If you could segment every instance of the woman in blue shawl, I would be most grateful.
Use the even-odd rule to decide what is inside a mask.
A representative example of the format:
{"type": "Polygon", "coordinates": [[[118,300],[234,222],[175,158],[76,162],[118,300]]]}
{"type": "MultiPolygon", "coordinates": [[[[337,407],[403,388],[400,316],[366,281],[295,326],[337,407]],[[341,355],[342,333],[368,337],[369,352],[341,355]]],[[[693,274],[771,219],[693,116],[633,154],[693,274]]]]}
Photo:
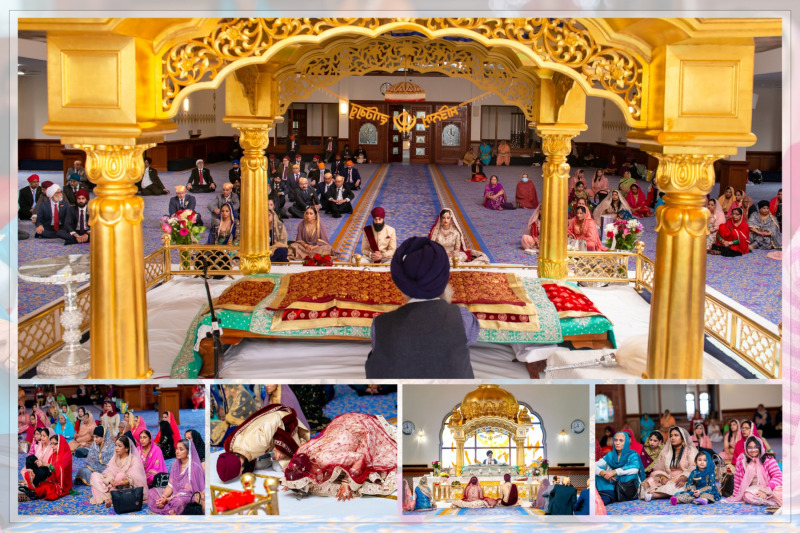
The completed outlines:
{"type": "Polygon", "coordinates": [[[655,421],[647,415],[645,412],[640,419],[640,438],[642,443],[646,442],[649,437],[651,433],[655,428],[655,421]]]}
{"type": "Polygon", "coordinates": [[[479,148],[480,152],[480,157],[481,163],[485,166],[490,164],[492,157],[492,147],[488,142],[484,140],[481,144],[479,148]]]}
{"type": "Polygon", "coordinates": [[[700,450],[695,459],[696,467],[691,473],[685,485],[686,490],[677,493],[671,497],[671,502],[673,506],[679,503],[694,503],[698,505],[705,505],[719,501],[721,496],[717,489],[715,473],[715,465],[711,456],[708,452],[700,450]]]}
{"type": "Polygon", "coordinates": [[[637,485],[646,478],[645,472],[638,454],[630,448],[630,438],[627,433],[619,432],[614,435],[613,442],[613,449],[596,463],[596,487],[605,505],[619,501],[615,493],[615,484],[635,480],[637,485]]]}

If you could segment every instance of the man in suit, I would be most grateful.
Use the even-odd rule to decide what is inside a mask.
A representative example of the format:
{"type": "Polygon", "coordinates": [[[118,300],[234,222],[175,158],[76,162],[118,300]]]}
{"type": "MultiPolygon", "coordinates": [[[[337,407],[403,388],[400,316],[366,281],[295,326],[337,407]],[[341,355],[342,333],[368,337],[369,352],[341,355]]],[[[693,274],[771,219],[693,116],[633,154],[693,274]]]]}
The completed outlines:
{"type": "Polygon", "coordinates": [[[73,174],[68,178],[67,185],[63,190],[64,197],[67,202],[70,206],[76,206],[76,193],[85,188],[81,186],[80,180],[80,176],[77,174],[73,174]]]}
{"type": "Polygon", "coordinates": [[[35,212],[35,207],[40,198],[46,195],[39,185],[39,175],[33,174],[27,178],[29,185],[19,190],[18,201],[18,218],[21,220],[30,220],[35,212]]]}
{"type": "Polygon", "coordinates": [[[37,214],[35,236],[37,238],[50,239],[63,238],[64,234],[60,233],[65,225],[68,213],[68,205],[63,199],[63,194],[61,189],[57,184],[53,184],[45,190],[48,201],[41,203],[37,214]]]}
{"type": "Polygon", "coordinates": [[[197,193],[207,193],[217,189],[209,170],[204,168],[204,163],[202,159],[198,159],[196,162],[196,168],[192,170],[188,181],[186,187],[187,190],[197,193]]]}
{"type": "Polygon", "coordinates": [[[274,203],[277,212],[281,218],[285,218],[286,216],[284,209],[286,204],[287,194],[286,187],[282,180],[280,175],[276,175],[273,179],[269,197],[274,203]]]}
{"type": "Polygon", "coordinates": [[[315,156],[315,160],[309,168],[310,168],[306,176],[309,180],[310,186],[316,188],[317,184],[321,183],[325,173],[325,163],[319,161],[318,156],[315,156]]]}
{"type": "Polygon", "coordinates": [[[343,160],[340,154],[336,153],[334,156],[334,160],[330,168],[331,173],[335,176],[340,174],[343,175],[345,169],[343,160]]]}
{"type": "Polygon", "coordinates": [[[145,168],[141,179],[137,184],[139,194],[143,196],[156,196],[169,194],[168,191],[159,178],[157,170],[151,167],[152,159],[148,157],[144,158],[145,168]]]}
{"type": "Polygon", "coordinates": [[[237,180],[241,180],[241,170],[239,160],[232,160],[232,167],[229,171],[229,182],[233,183],[237,180]]]}
{"type": "Polygon", "coordinates": [[[323,161],[331,163],[337,150],[337,144],[330,135],[328,136],[325,142],[325,148],[323,161]]]}
{"type": "MultiPolygon", "coordinates": [[[[175,197],[170,198],[168,210],[170,216],[174,215],[179,211],[188,209],[196,213],[196,201],[195,197],[187,193],[187,188],[181,185],[177,185],[175,188],[176,193],[175,197]]],[[[198,221],[197,225],[202,225],[198,221]]]]}
{"type": "Polygon", "coordinates": [[[305,174],[308,170],[301,154],[298,153],[294,155],[293,165],[298,165],[300,168],[300,172],[305,175],[305,174]]]}
{"type": "Polygon", "coordinates": [[[299,152],[299,145],[294,135],[291,135],[287,144],[287,151],[290,161],[295,159],[296,152],[299,152]]]}
{"type": "Polygon", "coordinates": [[[89,180],[81,160],[75,160],[73,166],[69,168],[65,171],[65,179],[64,183],[66,184],[69,177],[73,174],[78,174],[80,177],[80,182],[84,189],[91,191],[95,187],[89,180]]]}
{"type": "Polygon", "coordinates": [[[281,167],[279,160],[276,158],[275,154],[270,153],[268,157],[268,173],[271,178],[279,174],[281,167]]]}
{"type": "Polygon", "coordinates": [[[314,190],[309,188],[307,178],[301,177],[299,180],[299,184],[294,203],[289,209],[290,215],[295,218],[303,218],[304,212],[309,205],[313,205],[318,212],[320,208],[319,201],[314,190]]]}
{"type": "Polygon", "coordinates": [[[60,236],[64,239],[64,245],[69,245],[89,242],[90,238],[90,233],[88,209],[89,195],[88,191],[82,189],[76,192],[76,205],[69,208],[65,224],[63,229],[59,233],[64,233],[60,236]]]}
{"type": "Polygon", "coordinates": [[[329,172],[324,172],[324,180],[319,183],[316,188],[317,194],[320,199],[322,208],[326,213],[330,213],[330,209],[327,196],[329,191],[335,190],[335,185],[333,175],[329,172]]]}
{"type": "Polygon", "coordinates": [[[347,214],[352,213],[352,201],[354,198],[354,194],[344,186],[344,177],[338,175],[335,180],[335,189],[328,191],[328,205],[333,218],[341,218],[341,214],[347,214]]]}
{"type": "Polygon", "coordinates": [[[237,214],[239,213],[240,203],[240,199],[233,191],[233,187],[232,183],[225,183],[222,187],[222,192],[217,194],[207,207],[211,213],[212,219],[218,219],[221,207],[225,204],[229,204],[233,211],[237,214]]]}
{"type": "Polygon", "coordinates": [[[299,165],[296,164],[292,166],[292,172],[288,175],[284,181],[288,192],[288,197],[290,201],[294,202],[296,194],[299,188],[299,180],[304,177],[300,169],[299,165]]]}
{"type": "Polygon", "coordinates": [[[357,168],[355,168],[352,159],[346,162],[344,171],[340,174],[345,178],[344,181],[345,187],[351,190],[360,190],[361,180],[360,174],[357,168]]]}

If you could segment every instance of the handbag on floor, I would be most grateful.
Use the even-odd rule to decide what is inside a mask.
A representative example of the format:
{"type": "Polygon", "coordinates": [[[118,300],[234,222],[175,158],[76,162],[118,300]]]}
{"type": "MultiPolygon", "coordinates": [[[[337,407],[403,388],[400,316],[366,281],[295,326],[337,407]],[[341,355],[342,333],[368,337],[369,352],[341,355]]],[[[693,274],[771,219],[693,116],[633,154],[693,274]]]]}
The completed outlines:
{"type": "Polygon", "coordinates": [[[185,515],[204,515],[204,508],[200,502],[201,498],[201,492],[195,492],[192,497],[192,501],[187,504],[182,514],[185,515]]]}
{"type": "Polygon", "coordinates": [[[115,490],[111,491],[112,504],[116,514],[122,514],[141,511],[143,506],[143,487],[138,487],[115,490]]]}
{"type": "Polygon", "coordinates": [[[616,502],[622,502],[631,501],[637,499],[639,491],[639,485],[635,479],[633,479],[622,482],[615,480],[614,485],[614,496],[616,502]]]}
{"type": "Polygon", "coordinates": [[[733,496],[734,484],[734,476],[731,472],[726,472],[722,477],[720,481],[720,487],[719,491],[722,496],[726,498],[733,496]]]}
{"type": "Polygon", "coordinates": [[[84,447],[80,447],[82,448],[77,448],[74,453],[74,456],[80,458],[84,458],[88,457],[89,449],[84,447]]]}
{"type": "Polygon", "coordinates": [[[152,487],[155,488],[167,488],[169,481],[169,473],[163,472],[154,475],[152,487]]]}

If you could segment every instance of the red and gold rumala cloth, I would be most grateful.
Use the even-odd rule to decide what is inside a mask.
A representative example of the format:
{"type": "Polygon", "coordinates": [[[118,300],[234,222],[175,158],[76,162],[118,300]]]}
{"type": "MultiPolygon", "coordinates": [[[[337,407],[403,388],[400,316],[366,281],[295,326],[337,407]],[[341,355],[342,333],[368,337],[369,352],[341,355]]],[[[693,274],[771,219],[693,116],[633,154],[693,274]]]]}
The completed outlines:
{"type": "Polygon", "coordinates": [[[548,298],[555,307],[558,314],[559,318],[570,318],[596,316],[603,316],[588,297],[578,289],[567,284],[561,283],[556,281],[548,280],[547,283],[542,282],[542,286],[548,298]]]}
{"type": "Polygon", "coordinates": [[[272,279],[266,278],[246,278],[236,282],[224,290],[214,301],[214,306],[215,310],[219,310],[223,309],[235,311],[252,312],[259,303],[272,293],[276,284],[272,279]]]}
{"type": "MultiPolygon", "coordinates": [[[[391,274],[387,272],[369,272],[350,270],[316,270],[295,274],[288,274],[282,278],[281,287],[273,303],[269,308],[276,311],[271,328],[276,331],[300,330],[318,327],[354,326],[370,326],[374,317],[382,313],[394,310],[404,303],[402,295],[391,280],[391,274]]],[[[538,331],[540,327],[535,305],[526,292],[522,282],[516,274],[465,271],[451,273],[450,282],[454,290],[453,303],[463,305],[475,314],[482,328],[525,331],[538,331]]]]}

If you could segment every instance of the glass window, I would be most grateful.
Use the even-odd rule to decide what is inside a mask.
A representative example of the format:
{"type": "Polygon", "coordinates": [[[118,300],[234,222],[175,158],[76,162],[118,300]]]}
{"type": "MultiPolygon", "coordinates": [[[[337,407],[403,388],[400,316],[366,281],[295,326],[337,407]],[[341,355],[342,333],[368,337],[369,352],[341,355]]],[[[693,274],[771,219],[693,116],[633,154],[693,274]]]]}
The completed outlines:
{"type": "Polygon", "coordinates": [[[607,396],[603,394],[597,394],[595,401],[595,410],[596,424],[613,422],[614,418],[614,409],[612,400],[607,396]]]}
{"type": "Polygon", "coordinates": [[[442,146],[460,146],[460,131],[458,127],[453,124],[449,124],[443,128],[442,133],[442,146]]]}
{"type": "Polygon", "coordinates": [[[710,409],[710,397],[708,392],[703,392],[699,394],[699,407],[701,414],[704,418],[708,417],[710,409]]]}
{"type": "Polygon", "coordinates": [[[416,148],[416,150],[415,154],[418,156],[425,156],[425,148],[416,148]]]}
{"type": "Polygon", "coordinates": [[[422,121],[422,119],[426,116],[426,112],[424,111],[417,111],[416,115],[417,119],[416,130],[419,131],[425,131],[426,127],[422,121]]]}
{"type": "Polygon", "coordinates": [[[398,155],[399,153],[399,149],[398,147],[394,147],[393,150],[393,155],[398,155]]]}
{"type": "Polygon", "coordinates": [[[396,143],[401,141],[400,140],[399,135],[393,135],[392,141],[396,143]]]}
{"type": "Polygon", "coordinates": [[[687,417],[692,418],[696,410],[695,397],[694,393],[687,393],[685,397],[686,401],[686,409],[687,417]]]}
{"type": "Polygon", "coordinates": [[[416,137],[416,141],[414,141],[418,144],[424,144],[426,141],[426,137],[424,136],[417,135],[416,137]]]}
{"type": "Polygon", "coordinates": [[[378,133],[376,128],[374,124],[370,123],[364,123],[361,127],[359,131],[359,144],[366,145],[378,145],[378,133]]]}

